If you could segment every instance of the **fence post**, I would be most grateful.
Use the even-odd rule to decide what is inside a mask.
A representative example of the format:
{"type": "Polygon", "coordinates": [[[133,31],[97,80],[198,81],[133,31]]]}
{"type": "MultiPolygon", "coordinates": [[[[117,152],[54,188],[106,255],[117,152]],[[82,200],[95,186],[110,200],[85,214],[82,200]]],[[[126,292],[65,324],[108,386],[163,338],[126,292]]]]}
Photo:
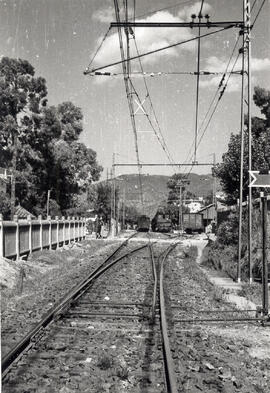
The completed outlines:
{"type": "Polygon", "coordinates": [[[65,239],[66,241],[65,236],[65,232],[66,234],[65,227],[65,218],[63,215],[61,219],[63,222],[63,228],[62,237],[63,247],[65,244],[65,239]]]}
{"type": "Polygon", "coordinates": [[[60,248],[59,247],[59,217],[57,216],[55,216],[55,220],[57,221],[56,226],[56,249],[60,248]]]}
{"type": "Polygon", "coordinates": [[[13,221],[14,221],[16,226],[15,239],[15,248],[16,256],[16,260],[18,260],[20,255],[19,238],[19,229],[18,216],[16,215],[13,216],[13,221]]]}
{"type": "Polygon", "coordinates": [[[81,241],[81,233],[82,219],[80,216],[78,219],[78,240],[81,241]]]}
{"type": "Polygon", "coordinates": [[[87,237],[86,236],[86,219],[84,216],[83,221],[83,238],[87,237]]]}
{"type": "Polygon", "coordinates": [[[85,218],[81,217],[80,222],[80,239],[83,240],[83,229],[84,219],[85,218]]]}
{"type": "Polygon", "coordinates": [[[52,248],[52,229],[51,216],[48,215],[47,217],[47,221],[49,221],[49,231],[48,236],[49,250],[53,249],[52,248]]]}
{"type": "Polygon", "coordinates": [[[40,250],[44,249],[43,248],[43,244],[42,233],[43,230],[42,225],[42,216],[40,215],[39,214],[38,218],[40,225],[40,250]]]}
{"type": "Polygon", "coordinates": [[[75,244],[75,236],[76,234],[75,229],[76,231],[75,224],[75,217],[72,217],[73,225],[73,240],[75,244]]]}
{"type": "Polygon", "coordinates": [[[32,254],[32,222],[31,215],[27,215],[27,220],[29,224],[29,255],[32,254]]]}
{"type": "Polygon", "coordinates": [[[4,231],[3,216],[4,215],[0,214],[0,257],[4,257],[4,231]]]}
{"type": "Polygon", "coordinates": [[[70,216],[67,217],[68,223],[68,244],[69,244],[71,243],[71,239],[70,241],[71,237],[71,224],[70,220],[71,220],[70,216]]]}

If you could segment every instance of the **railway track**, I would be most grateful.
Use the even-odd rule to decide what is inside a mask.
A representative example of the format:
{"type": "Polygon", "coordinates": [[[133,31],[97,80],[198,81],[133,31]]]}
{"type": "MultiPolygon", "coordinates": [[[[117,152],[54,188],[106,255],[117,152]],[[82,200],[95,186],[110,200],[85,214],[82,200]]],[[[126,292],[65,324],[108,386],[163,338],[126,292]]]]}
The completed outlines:
{"type": "MultiPolygon", "coordinates": [[[[27,389],[31,392],[32,381],[29,388],[27,380],[33,381],[37,379],[36,384],[47,384],[48,376],[40,379],[41,370],[46,370],[50,380],[54,380],[55,374],[52,370],[55,358],[61,360],[59,375],[73,364],[71,376],[74,380],[74,363],[80,358],[78,376],[86,364],[91,362],[92,357],[86,356],[86,352],[100,351],[97,341],[102,341],[102,353],[96,361],[97,367],[101,373],[111,366],[110,358],[106,357],[106,349],[110,348],[109,344],[112,340],[112,335],[121,336],[123,341],[129,341],[132,335],[134,340],[141,346],[141,350],[135,352],[134,348],[125,346],[127,352],[131,351],[133,355],[132,367],[119,365],[117,374],[123,382],[127,371],[132,378],[132,369],[138,361],[143,367],[140,385],[156,385],[156,391],[164,392],[167,385],[167,392],[176,392],[176,382],[173,370],[173,365],[169,347],[168,332],[164,323],[165,313],[165,304],[162,298],[159,281],[162,274],[163,268],[156,270],[156,265],[161,266],[172,249],[171,245],[162,251],[159,258],[155,261],[153,250],[154,243],[148,243],[132,248],[128,241],[137,234],[133,234],[121,244],[119,248],[111,255],[93,272],[74,288],[55,306],[46,314],[33,330],[26,335],[3,359],[2,366],[3,387],[6,392],[15,392],[27,389]],[[134,291],[127,287],[123,299],[123,292],[114,279],[120,276],[135,277],[138,283],[138,288],[134,291]],[[153,366],[150,380],[147,372],[148,365],[153,366]],[[119,254],[124,247],[129,248],[126,252],[119,254]],[[142,296],[138,294],[145,284],[142,296]],[[136,269],[136,264],[140,264],[140,270],[136,269]],[[20,380],[23,373],[25,378],[20,380]],[[145,342],[145,346],[139,343],[145,342]],[[84,359],[83,365],[80,359],[84,359]],[[148,343],[151,348],[149,352],[148,343]]],[[[93,387],[98,384],[94,382],[93,387]]]]}
{"type": "Polygon", "coordinates": [[[128,239],[91,274],[77,286],[77,292],[73,289],[61,304],[57,304],[47,326],[38,325],[32,332],[32,337],[22,340],[24,348],[20,353],[17,348],[4,371],[3,393],[37,392],[42,393],[102,392],[165,393],[187,392],[198,393],[205,390],[214,393],[222,391],[249,393],[258,391],[252,386],[253,380],[265,388],[268,365],[262,363],[261,369],[249,368],[247,373],[245,367],[239,369],[239,364],[245,364],[248,355],[245,343],[235,342],[230,338],[220,337],[228,329],[257,329],[259,319],[255,315],[255,310],[238,311],[218,298],[214,288],[201,273],[196,263],[192,248],[188,251],[179,247],[172,251],[178,242],[174,239],[170,243],[155,241],[151,233],[143,239],[140,233],[137,242],[128,239]],[[246,388],[241,389],[241,384],[244,379],[246,388]]]}
{"type": "Polygon", "coordinates": [[[112,260],[116,263],[121,257],[114,259],[119,253],[128,243],[130,239],[137,235],[134,233],[123,241],[116,250],[112,253],[90,274],[70,291],[42,317],[40,322],[5,356],[2,361],[2,377],[5,377],[11,366],[23,355],[25,351],[29,350],[33,345],[42,335],[45,329],[50,326],[51,323],[60,318],[63,313],[69,309],[72,305],[84,292],[88,288],[92,281],[109,268],[112,260]]]}

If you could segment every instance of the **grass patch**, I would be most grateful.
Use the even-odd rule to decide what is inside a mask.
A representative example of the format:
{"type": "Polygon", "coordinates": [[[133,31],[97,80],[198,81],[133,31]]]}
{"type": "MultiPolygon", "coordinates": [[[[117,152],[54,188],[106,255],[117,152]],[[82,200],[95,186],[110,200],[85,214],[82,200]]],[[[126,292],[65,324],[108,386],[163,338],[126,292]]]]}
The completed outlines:
{"type": "Polygon", "coordinates": [[[189,258],[193,260],[195,260],[197,258],[198,254],[198,250],[196,246],[190,246],[186,252],[185,250],[185,258],[189,258]]]}
{"type": "Polygon", "coordinates": [[[107,370],[112,368],[113,366],[113,358],[106,354],[102,354],[99,358],[97,362],[97,366],[102,370],[107,370]]]}
{"type": "MultiPolygon", "coordinates": [[[[262,291],[263,289],[261,284],[257,283],[254,283],[250,284],[243,284],[241,291],[238,292],[239,296],[242,296],[255,303],[256,304],[261,304],[262,302],[262,291]]],[[[269,303],[270,301],[270,295],[269,297],[269,303]]]]}
{"type": "Polygon", "coordinates": [[[236,279],[237,269],[237,250],[235,246],[222,246],[222,247],[215,242],[210,242],[203,251],[202,256],[201,265],[216,270],[222,271],[226,274],[233,279],[236,279]]]}

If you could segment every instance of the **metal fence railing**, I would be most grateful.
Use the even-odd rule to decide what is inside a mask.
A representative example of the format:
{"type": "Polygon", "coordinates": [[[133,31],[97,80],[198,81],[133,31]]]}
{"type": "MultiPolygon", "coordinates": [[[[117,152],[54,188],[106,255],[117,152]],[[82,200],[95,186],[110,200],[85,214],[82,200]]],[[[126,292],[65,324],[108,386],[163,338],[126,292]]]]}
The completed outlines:
{"type": "Polygon", "coordinates": [[[40,215],[35,221],[29,216],[24,220],[18,220],[18,216],[14,216],[12,221],[4,221],[1,214],[0,216],[0,257],[13,258],[18,259],[21,255],[30,254],[34,251],[45,249],[57,248],[69,243],[79,241],[85,238],[86,232],[86,222],[85,218],[65,217],[52,219],[49,217],[44,221],[40,215]]]}

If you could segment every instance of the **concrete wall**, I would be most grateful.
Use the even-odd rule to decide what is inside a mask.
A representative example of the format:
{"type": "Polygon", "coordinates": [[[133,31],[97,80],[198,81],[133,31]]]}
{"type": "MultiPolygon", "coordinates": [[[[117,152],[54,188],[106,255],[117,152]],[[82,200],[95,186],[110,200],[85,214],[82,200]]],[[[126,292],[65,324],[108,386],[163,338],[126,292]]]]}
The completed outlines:
{"type": "Polygon", "coordinates": [[[17,259],[22,255],[31,253],[37,250],[57,248],[65,244],[84,239],[86,232],[86,222],[84,218],[78,219],[74,217],[62,217],[60,220],[57,216],[53,221],[49,216],[47,220],[43,220],[40,216],[37,220],[31,220],[30,216],[25,220],[18,220],[17,216],[14,216],[12,221],[3,221],[1,214],[0,217],[0,257],[13,258],[17,259]]]}

